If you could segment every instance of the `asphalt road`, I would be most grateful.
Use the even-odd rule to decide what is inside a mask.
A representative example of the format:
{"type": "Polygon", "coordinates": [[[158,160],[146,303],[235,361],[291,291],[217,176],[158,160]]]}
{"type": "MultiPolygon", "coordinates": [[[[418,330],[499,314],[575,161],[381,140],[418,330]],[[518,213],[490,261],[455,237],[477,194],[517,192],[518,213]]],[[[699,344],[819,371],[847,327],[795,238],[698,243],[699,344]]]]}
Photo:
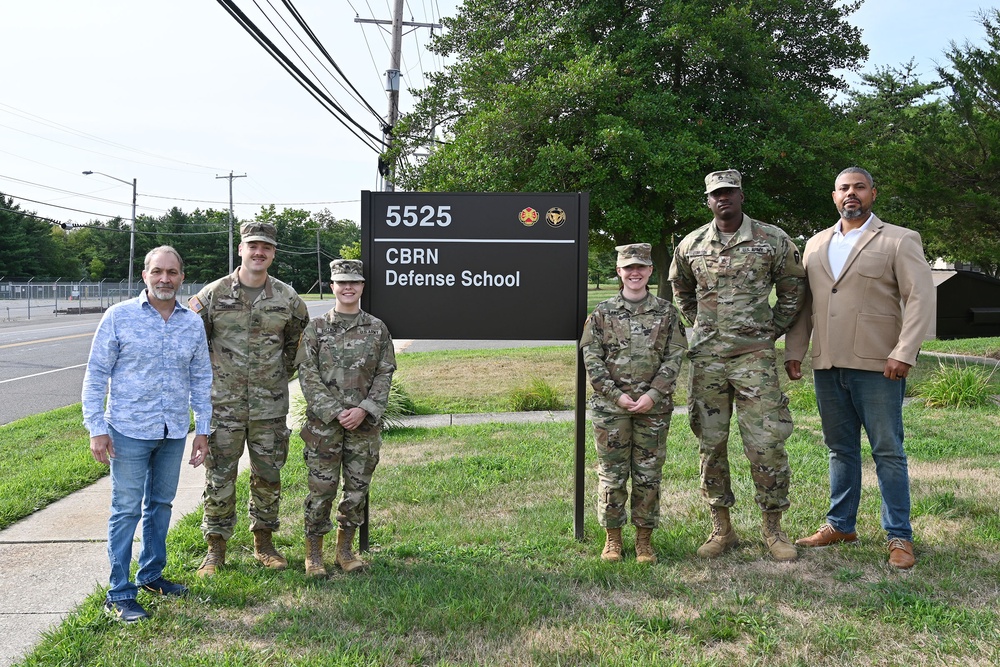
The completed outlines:
{"type": "MultiPolygon", "coordinates": [[[[97,314],[53,316],[50,311],[29,320],[3,322],[0,328],[0,425],[22,418],[79,402],[85,369],[93,335],[101,316],[97,314]]],[[[414,352],[454,349],[483,349],[551,345],[572,345],[572,341],[424,340],[396,340],[396,350],[414,352]]],[[[334,300],[330,298],[320,301],[306,301],[312,317],[320,316],[334,306],[334,300]]]]}
{"type": "MultiPolygon", "coordinates": [[[[0,425],[22,418],[79,402],[87,359],[94,333],[101,318],[101,314],[65,315],[54,316],[49,312],[41,312],[30,320],[24,319],[12,322],[3,322],[0,328],[0,425]]],[[[330,300],[307,302],[311,315],[318,316],[331,308],[334,302],[330,300]]]]}
{"type": "Polygon", "coordinates": [[[70,316],[38,318],[8,324],[0,330],[0,424],[79,402],[86,362],[92,340],[100,315],[70,316]]]}

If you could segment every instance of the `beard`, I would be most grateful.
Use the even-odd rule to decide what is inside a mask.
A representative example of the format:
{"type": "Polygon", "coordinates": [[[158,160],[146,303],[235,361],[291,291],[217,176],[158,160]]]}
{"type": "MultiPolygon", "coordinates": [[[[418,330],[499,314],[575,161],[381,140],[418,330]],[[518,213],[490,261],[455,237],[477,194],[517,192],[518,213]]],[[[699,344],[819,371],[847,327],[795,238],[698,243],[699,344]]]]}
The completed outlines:
{"type": "Polygon", "coordinates": [[[176,294],[176,289],[171,287],[158,286],[150,287],[150,290],[156,299],[166,301],[174,299],[176,294]]]}
{"type": "Polygon", "coordinates": [[[854,220],[868,215],[868,212],[864,211],[863,208],[849,209],[845,208],[840,209],[840,213],[843,219],[848,220],[854,220]]]}

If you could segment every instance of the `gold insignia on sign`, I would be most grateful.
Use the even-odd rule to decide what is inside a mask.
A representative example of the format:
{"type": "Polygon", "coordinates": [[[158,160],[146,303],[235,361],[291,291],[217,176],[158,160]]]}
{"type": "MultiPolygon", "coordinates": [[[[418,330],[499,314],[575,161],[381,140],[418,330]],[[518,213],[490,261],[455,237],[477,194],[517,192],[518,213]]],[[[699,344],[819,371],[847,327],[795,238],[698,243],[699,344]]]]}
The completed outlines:
{"type": "Polygon", "coordinates": [[[527,207],[521,210],[518,217],[521,223],[529,227],[534,225],[539,220],[539,213],[534,209],[530,207],[527,207]]]}
{"type": "Polygon", "coordinates": [[[553,207],[548,210],[546,214],[546,221],[551,227],[556,228],[560,227],[566,220],[566,214],[564,210],[558,207],[553,207]]]}

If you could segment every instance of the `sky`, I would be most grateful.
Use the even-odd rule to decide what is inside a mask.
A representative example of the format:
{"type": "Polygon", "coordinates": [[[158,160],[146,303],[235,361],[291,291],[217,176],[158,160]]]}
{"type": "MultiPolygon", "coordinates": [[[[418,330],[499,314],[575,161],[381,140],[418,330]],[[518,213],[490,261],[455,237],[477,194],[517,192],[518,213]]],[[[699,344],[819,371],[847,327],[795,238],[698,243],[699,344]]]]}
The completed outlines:
{"type": "MultiPolygon", "coordinates": [[[[230,172],[236,217],[249,220],[265,204],[316,211],[327,210],[338,219],[360,220],[360,192],[382,189],[375,151],[351,133],[272,59],[216,0],[7,0],[0,15],[0,188],[24,210],[61,221],[84,223],[119,216],[129,220],[135,178],[139,215],[160,216],[174,206],[189,212],[197,208],[229,209],[230,172]]],[[[863,71],[916,59],[918,72],[928,79],[952,42],[981,41],[983,31],[976,18],[978,10],[997,6],[980,1],[867,0],[853,18],[871,52],[863,71]]],[[[297,0],[296,8],[353,86],[380,117],[388,111],[383,72],[389,67],[391,38],[386,28],[354,20],[391,18],[391,0],[297,0]]],[[[406,87],[423,87],[428,74],[443,67],[441,59],[426,49],[432,31],[423,27],[404,29],[400,110],[405,113],[414,102],[406,87]]],[[[334,98],[368,132],[381,135],[376,114],[350,97],[299,43],[293,42],[334,98]]],[[[461,0],[405,0],[404,20],[433,24],[454,13],[461,0]]],[[[242,11],[277,40],[258,5],[282,25],[268,4],[283,7],[273,0],[235,0],[242,11]]]]}

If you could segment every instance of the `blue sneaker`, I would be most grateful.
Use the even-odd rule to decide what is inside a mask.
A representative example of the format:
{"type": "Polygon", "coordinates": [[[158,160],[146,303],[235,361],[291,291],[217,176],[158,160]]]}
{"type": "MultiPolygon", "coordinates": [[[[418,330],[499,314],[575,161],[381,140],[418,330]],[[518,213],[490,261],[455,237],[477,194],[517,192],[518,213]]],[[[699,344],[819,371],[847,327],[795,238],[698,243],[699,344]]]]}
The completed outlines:
{"type": "Polygon", "coordinates": [[[143,607],[134,599],[127,599],[115,601],[106,600],[103,607],[106,614],[115,620],[126,623],[133,623],[143,621],[149,619],[149,615],[143,607]]]}
{"type": "Polygon", "coordinates": [[[171,581],[161,576],[160,578],[138,586],[142,589],[157,594],[162,595],[180,597],[187,595],[190,590],[185,586],[171,581]]]}

